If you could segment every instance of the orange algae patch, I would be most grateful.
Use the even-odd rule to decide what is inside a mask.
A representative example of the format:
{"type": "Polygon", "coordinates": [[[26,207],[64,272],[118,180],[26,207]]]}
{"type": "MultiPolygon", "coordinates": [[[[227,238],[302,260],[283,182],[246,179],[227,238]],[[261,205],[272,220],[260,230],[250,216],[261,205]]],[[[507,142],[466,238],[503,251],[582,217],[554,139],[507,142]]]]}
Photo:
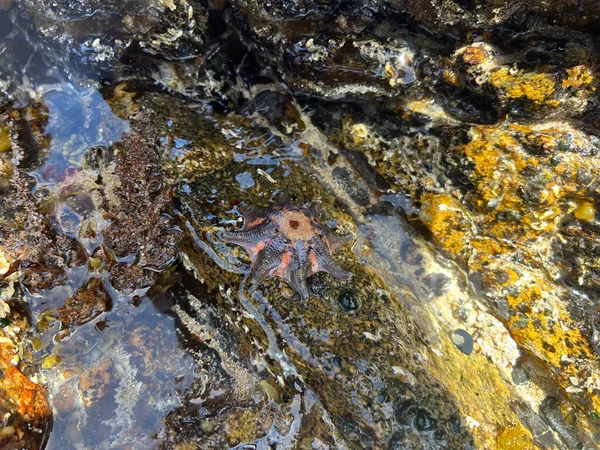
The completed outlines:
{"type": "Polygon", "coordinates": [[[560,101],[552,98],[555,92],[556,82],[550,74],[517,71],[515,74],[511,74],[509,68],[504,67],[491,74],[489,80],[495,87],[504,91],[509,98],[525,98],[532,101],[537,104],[547,104],[553,106],[560,106],[560,101]]]}
{"type": "Polygon", "coordinates": [[[584,65],[578,65],[566,70],[568,77],[562,81],[562,88],[564,89],[574,87],[576,88],[586,84],[589,84],[593,81],[594,77],[593,73],[591,69],[584,65]]]}
{"type": "Polygon", "coordinates": [[[5,397],[14,401],[17,406],[16,412],[21,415],[24,419],[33,421],[42,420],[50,416],[50,410],[47,402],[45,398],[43,389],[37,384],[32,382],[15,367],[10,367],[4,370],[5,378],[5,382],[2,388],[5,397]]]}
{"type": "Polygon", "coordinates": [[[0,390],[4,399],[16,406],[15,412],[23,417],[24,420],[36,423],[42,423],[50,417],[50,408],[45,396],[45,390],[39,385],[31,381],[16,367],[12,365],[11,361],[14,355],[13,348],[3,343],[0,347],[0,369],[2,369],[4,376],[0,382],[0,390]]]}
{"type": "Polygon", "coordinates": [[[482,207],[492,200],[499,200],[499,209],[516,209],[523,204],[517,193],[519,188],[522,184],[520,175],[525,167],[533,162],[528,159],[526,155],[518,153],[519,142],[507,132],[499,128],[477,127],[474,131],[475,138],[469,143],[458,149],[474,162],[474,169],[478,184],[479,200],[475,206],[482,207]]]}
{"type": "Polygon", "coordinates": [[[460,57],[463,62],[469,65],[480,65],[487,61],[491,57],[490,53],[485,47],[477,45],[471,45],[464,50],[461,54],[460,57]]]}
{"type": "Polygon", "coordinates": [[[508,325],[516,341],[527,348],[533,347],[541,350],[550,363],[564,371],[565,375],[578,373],[575,366],[562,364],[562,357],[567,356],[572,356],[576,358],[584,357],[591,360],[596,358],[590,350],[585,339],[561,305],[555,304],[546,304],[543,300],[543,293],[552,291],[552,287],[548,285],[541,279],[536,279],[534,284],[524,286],[518,294],[506,296],[510,309],[520,312],[511,318],[508,325]],[[560,311],[555,311],[557,307],[560,311]]]}
{"type": "Polygon", "coordinates": [[[428,227],[433,234],[435,239],[442,247],[447,252],[452,254],[459,255],[464,251],[469,238],[469,234],[466,221],[463,216],[462,211],[462,207],[458,200],[448,194],[426,194],[421,197],[422,205],[420,212],[420,218],[428,227]]]}

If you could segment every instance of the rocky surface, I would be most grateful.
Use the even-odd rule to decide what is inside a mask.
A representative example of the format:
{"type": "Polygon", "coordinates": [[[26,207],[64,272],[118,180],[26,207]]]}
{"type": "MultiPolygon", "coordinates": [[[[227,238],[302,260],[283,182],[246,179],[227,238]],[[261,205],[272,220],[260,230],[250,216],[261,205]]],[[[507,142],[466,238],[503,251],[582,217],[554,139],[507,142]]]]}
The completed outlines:
{"type": "Polygon", "coordinates": [[[0,304],[3,427],[0,442],[6,448],[245,448],[386,448],[593,449],[600,438],[600,384],[598,359],[598,180],[597,24],[600,12],[592,2],[390,2],[128,1],[119,3],[86,1],[32,2],[21,0],[0,5],[0,70],[3,93],[0,97],[0,304]],[[316,243],[320,228],[308,225],[295,232],[261,234],[246,251],[230,242],[262,220],[257,211],[291,211],[292,206],[313,210],[314,220],[339,237],[350,232],[354,243],[328,252],[338,271],[305,270],[306,285],[286,269],[302,260],[302,246],[287,247],[267,279],[250,277],[262,244],[276,235],[316,243]]]}
{"type": "Polygon", "coordinates": [[[0,410],[2,417],[0,439],[0,446],[7,449],[28,448],[42,448],[47,440],[52,426],[52,410],[47,398],[47,390],[38,378],[36,365],[33,360],[31,346],[26,339],[34,337],[30,327],[30,323],[22,301],[15,289],[18,279],[15,275],[12,257],[0,247],[0,375],[0,410]]]}

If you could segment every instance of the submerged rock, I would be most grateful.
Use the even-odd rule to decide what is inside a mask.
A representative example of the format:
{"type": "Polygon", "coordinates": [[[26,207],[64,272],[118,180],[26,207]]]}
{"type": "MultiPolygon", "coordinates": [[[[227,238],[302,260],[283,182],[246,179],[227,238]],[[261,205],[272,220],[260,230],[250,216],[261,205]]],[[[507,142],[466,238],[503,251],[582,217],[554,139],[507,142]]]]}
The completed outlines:
{"type": "Polygon", "coordinates": [[[17,5],[32,18],[36,30],[41,33],[48,47],[53,48],[73,67],[106,75],[130,47],[139,46],[149,53],[167,55],[175,59],[182,58],[192,58],[203,52],[208,18],[207,6],[201,2],[150,0],[132,0],[123,2],[109,3],[92,0],[75,0],[34,2],[24,0],[17,5]]]}
{"type": "MultiPolygon", "coordinates": [[[[340,252],[342,266],[352,269],[353,279],[341,284],[325,274],[311,277],[307,287],[312,297],[302,303],[277,279],[267,280],[263,285],[251,287],[245,274],[249,267],[242,254],[218,241],[216,231],[233,229],[232,224],[240,218],[234,206],[243,201],[264,205],[291,202],[305,205],[318,199],[323,202],[321,217],[345,232],[358,229],[351,215],[345,214],[321,183],[336,182],[335,176],[328,179],[326,162],[317,179],[290,159],[305,150],[292,146],[284,136],[269,140],[265,130],[232,113],[222,116],[205,105],[200,116],[186,112],[186,106],[162,96],[143,95],[133,101],[164,115],[158,124],[168,124],[160,147],[167,183],[178,181],[174,191],[176,221],[185,233],[178,246],[183,261],[201,283],[188,279],[172,293],[173,310],[181,321],[188,346],[200,341],[200,351],[215,352],[221,361],[208,371],[224,381],[210,389],[196,383],[188,388],[184,405],[171,413],[161,437],[164,448],[187,445],[215,447],[273,440],[283,442],[292,425],[294,439],[312,439],[334,449],[343,442],[350,447],[401,445],[455,446],[459,442],[487,442],[518,419],[510,408],[513,393],[511,373],[490,372],[490,362],[481,354],[466,365],[449,336],[457,326],[450,310],[443,320],[420,316],[418,326],[406,317],[405,307],[417,307],[407,285],[389,286],[378,273],[399,283],[378,268],[375,273],[359,264],[356,254],[363,258],[371,252],[363,237],[354,252],[340,252]],[[282,403],[265,407],[248,398],[249,392],[264,391],[265,378],[282,403]],[[398,405],[411,399],[417,405],[401,424],[394,413],[398,405]],[[241,188],[235,176],[250,171],[258,184],[252,188],[241,188]],[[448,326],[444,340],[436,341],[434,353],[432,336],[424,331],[448,326]],[[329,418],[316,427],[311,425],[313,411],[329,418]],[[294,418],[298,407],[307,414],[297,430],[294,418]],[[201,428],[204,420],[210,420],[216,431],[208,435],[201,428]],[[460,422],[471,420],[487,426],[460,428],[460,422]],[[352,296],[352,307],[343,307],[338,299],[352,296]],[[472,384],[468,388],[457,382],[468,374],[472,384]],[[218,403],[211,399],[211,392],[220,392],[218,403]],[[494,393],[493,397],[480,397],[482,392],[494,393]],[[227,423],[244,423],[241,429],[227,423]],[[479,393],[476,400],[465,392],[479,393]]],[[[408,272],[431,287],[429,295],[446,302],[445,276],[424,276],[421,262],[408,272]]],[[[487,354],[495,355],[495,331],[479,338],[487,354]]],[[[416,246],[411,250],[416,262],[424,259],[416,246]]],[[[313,148],[308,150],[317,159],[322,148],[313,148]]],[[[530,436],[522,425],[519,431],[526,441],[530,436]]],[[[350,211],[361,211],[360,205],[349,205],[350,211]]]]}
{"type": "MultiPolygon", "coordinates": [[[[30,331],[30,324],[20,298],[16,292],[14,286],[18,279],[15,273],[10,274],[7,266],[0,266],[0,368],[2,375],[0,379],[0,412],[2,416],[0,442],[1,448],[24,448],[39,449],[44,447],[52,427],[52,412],[45,387],[41,384],[25,338],[33,335],[30,331]]],[[[7,260],[8,256],[0,247],[0,259],[7,260]]]]}
{"type": "Polygon", "coordinates": [[[79,289],[73,297],[67,298],[64,306],[57,311],[63,326],[79,326],[93,319],[103,312],[109,310],[111,301],[109,295],[104,287],[102,280],[98,278],[93,278],[86,285],[79,289]]]}
{"type": "MultiPolygon", "coordinates": [[[[500,61],[528,59],[526,55],[503,55],[495,49],[493,60],[488,59],[489,46],[479,45],[458,51],[460,65],[454,68],[459,77],[476,77],[472,80],[480,86],[494,87],[498,105],[506,110],[506,118],[489,125],[472,125],[459,121],[459,116],[441,113],[437,99],[430,99],[428,103],[403,103],[395,113],[423,129],[406,127],[403,136],[394,136],[388,125],[374,120],[366,123],[340,122],[328,126],[342,128],[341,143],[350,151],[361,153],[376,172],[384,177],[393,191],[409,194],[415,208],[414,217],[424,224],[436,244],[448,255],[467,269],[470,281],[490,300],[490,306],[523,350],[547,365],[548,374],[575,406],[572,413],[594,430],[600,392],[593,387],[598,376],[597,357],[587,320],[582,311],[593,309],[593,299],[581,295],[581,291],[596,291],[596,259],[597,236],[592,232],[597,198],[595,183],[599,170],[597,129],[581,124],[580,115],[591,107],[597,63],[589,51],[591,39],[567,43],[579,57],[553,58],[559,72],[537,72],[534,60],[526,70],[501,66],[500,61]],[[359,128],[369,132],[357,134],[359,128]]],[[[535,41],[538,48],[545,48],[544,37],[535,41]]]]}
{"type": "Polygon", "coordinates": [[[0,319],[3,333],[11,343],[4,358],[8,398],[5,408],[11,445],[42,446],[50,409],[36,380],[47,382],[56,414],[49,448],[79,447],[212,448],[277,445],[293,448],[596,448],[600,410],[596,292],[600,284],[598,257],[598,124],[596,36],[586,31],[599,19],[593,5],[552,2],[543,8],[531,2],[474,5],[447,1],[434,5],[401,1],[357,3],[136,1],[104,4],[91,0],[34,3],[24,0],[7,5],[0,71],[17,84],[0,113],[0,210],[2,298],[13,302],[0,319]],[[51,87],[65,78],[47,60],[58,51],[57,61],[86,78],[96,72],[117,81],[101,91],[51,87]],[[297,241],[293,259],[288,245],[262,262],[261,244],[283,232],[297,241]],[[261,216],[243,209],[243,203],[268,208],[279,233],[252,235],[261,216]],[[27,310],[42,337],[31,334],[33,354],[23,352],[26,324],[16,330],[16,311],[27,310]],[[36,36],[21,56],[16,37],[30,30],[23,17],[32,16],[36,36]],[[356,237],[352,246],[341,245],[347,232],[356,237]],[[244,243],[248,255],[225,242],[244,243]],[[307,213],[316,201],[322,209],[307,213]]]}

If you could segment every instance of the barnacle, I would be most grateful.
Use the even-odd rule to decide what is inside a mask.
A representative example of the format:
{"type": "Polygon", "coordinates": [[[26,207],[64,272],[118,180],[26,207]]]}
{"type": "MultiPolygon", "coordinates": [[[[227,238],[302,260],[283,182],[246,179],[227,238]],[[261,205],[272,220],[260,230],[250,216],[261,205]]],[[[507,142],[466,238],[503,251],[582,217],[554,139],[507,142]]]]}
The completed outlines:
{"type": "Polygon", "coordinates": [[[251,283],[260,284],[268,277],[278,277],[283,279],[304,299],[308,298],[307,278],[318,272],[323,271],[335,278],[347,280],[353,275],[339,267],[331,256],[335,251],[352,240],[352,234],[338,235],[318,222],[315,214],[312,210],[288,204],[268,209],[242,204],[239,208],[245,219],[245,227],[242,231],[222,233],[222,239],[226,242],[242,246],[248,254],[252,263],[251,283]]]}

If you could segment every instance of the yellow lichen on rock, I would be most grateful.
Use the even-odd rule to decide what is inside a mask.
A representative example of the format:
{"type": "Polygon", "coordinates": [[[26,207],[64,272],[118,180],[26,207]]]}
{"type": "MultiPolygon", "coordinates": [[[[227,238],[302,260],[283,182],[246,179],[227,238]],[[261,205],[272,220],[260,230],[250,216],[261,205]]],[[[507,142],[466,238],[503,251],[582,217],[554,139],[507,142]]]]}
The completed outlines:
{"type": "Polygon", "coordinates": [[[479,193],[476,206],[483,207],[494,201],[494,209],[502,210],[511,209],[518,209],[522,203],[517,193],[520,182],[520,174],[529,162],[527,156],[518,152],[518,142],[508,133],[502,129],[489,127],[480,127],[472,130],[472,141],[458,150],[474,161],[474,170],[478,184],[477,189],[479,193]],[[503,172],[503,176],[498,175],[503,172]]]}
{"type": "MultiPolygon", "coordinates": [[[[480,214],[480,225],[498,238],[509,238],[517,244],[522,246],[543,235],[556,232],[556,221],[570,210],[568,199],[574,195],[581,196],[585,194],[578,180],[582,173],[599,174],[600,170],[598,163],[587,158],[586,153],[594,152],[594,146],[587,136],[562,123],[551,123],[532,126],[512,123],[501,127],[478,126],[471,129],[471,141],[455,149],[473,162],[472,175],[474,189],[465,196],[465,202],[480,214]]],[[[588,217],[591,211],[587,208],[588,217]]]]}
{"type": "MultiPolygon", "coordinates": [[[[470,274],[482,283],[483,290],[490,297],[506,303],[511,315],[503,322],[519,346],[546,363],[556,383],[582,412],[599,413],[600,398],[594,389],[588,389],[597,375],[595,367],[595,353],[581,331],[581,324],[573,319],[564,302],[566,292],[538,268],[543,267],[552,272],[552,261],[547,259],[551,243],[561,232],[557,224],[570,213],[580,220],[593,220],[596,210],[591,200],[581,200],[574,210],[573,197],[590,198],[579,180],[584,176],[595,177],[600,171],[597,161],[588,157],[594,150],[589,138],[562,123],[550,123],[531,126],[511,123],[500,126],[476,126],[471,129],[471,141],[454,149],[458,154],[466,156],[470,163],[472,189],[459,196],[447,193],[428,193],[421,195],[420,219],[431,231],[433,239],[447,254],[466,266],[470,274]],[[577,385],[573,385],[574,378],[580,380],[577,385]]],[[[506,428],[503,443],[514,438],[506,428]]]]}
{"type": "Polygon", "coordinates": [[[538,448],[537,446],[533,444],[532,436],[531,432],[518,422],[513,425],[505,427],[498,433],[496,445],[498,449],[505,450],[532,450],[538,448]]]}
{"type": "Polygon", "coordinates": [[[562,87],[563,89],[575,87],[576,88],[580,87],[584,85],[589,84],[593,81],[594,77],[592,70],[588,67],[584,65],[578,65],[566,70],[568,77],[562,81],[562,87]]]}
{"type": "Polygon", "coordinates": [[[455,255],[460,255],[465,251],[465,246],[469,240],[469,235],[465,219],[462,214],[463,207],[458,200],[449,194],[426,194],[421,198],[422,206],[420,210],[420,219],[428,226],[436,240],[446,252],[455,255]]]}
{"type": "Polygon", "coordinates": [[[490,83],[498,89],[504,92],[507,97],[513,99],[524,98],[533,102],[538,105],[546,104],[552,106],[560,106],[560,101],[554,98],[556,87],[556,81],[552,75],[544,73],[525,72],[520,70],[513,70],[507,67],[503,67],[491,73],[489,79],[490,83]]]}
{"type": "MultiPolygon", "coordinates": [[[[562,363],[566,357],[571,356],[575,358],[584,357],[591,360],[595,359],[585,339],[572,321],[560,302],[554,301],[551,295],[553,289],[543,278],[537,278],[530,281],[528,285],[520,287],[517,295],[507,295],[506,298],[511,309],[517,312],[509,321],[508,325],[516,341],[527,348],[542,349],[546,359],[558,369],[562,368],[566,374],[574,374],[579,370],[574,366],[562,363]]],[[[522,284],[526,283],[521,280],[522,284]]]]}
{"type": "Polygon", "coordinates": [[[573,390],[572,377],[582,378],[581,384],[585,385],[593,382],[595,376],[592,368],[596,357],[588,342],[582,334],[577,324],[571,317],[561,300],[559,290],[548,280],[544,274],[535,272],[507,259],[478,253],[470,258],[469,263],[470,273],[479,273],[489,295],[506,300],[511,316],[505,323],[513,338],[521,347],[547,363],[557,384],[582,408],[597,412],[600,405],[600,397],[591,390],[573,390]]]}

